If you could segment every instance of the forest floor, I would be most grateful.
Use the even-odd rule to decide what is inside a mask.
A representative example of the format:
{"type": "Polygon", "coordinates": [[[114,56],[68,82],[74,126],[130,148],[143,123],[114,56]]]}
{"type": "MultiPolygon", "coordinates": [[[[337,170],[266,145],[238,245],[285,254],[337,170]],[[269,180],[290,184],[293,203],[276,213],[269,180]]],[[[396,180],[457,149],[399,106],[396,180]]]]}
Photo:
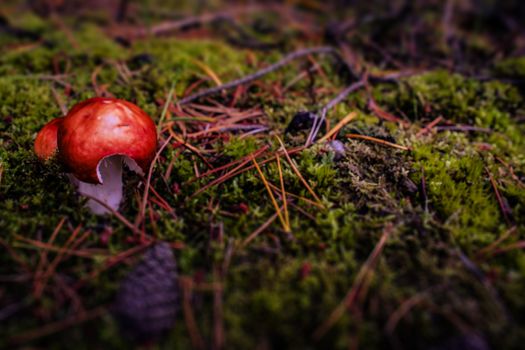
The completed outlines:
{"type": "Polygon", "coordinates": [[[519,349],[525,340],[525,7],[518,1],[313,1],[252,5],[183,2],[172,6],[160,0],[109,2],[6,1],[0,7],[0,348],[123,349],[133,345],[111,313],[121,282],[156,241],[169,243],[177,264],[177,313],[175,325],[164,335],[149,342],[149,347],[185,349],[355,349],[360,348],[429,349],[519,349]],[[102,217],[90,213],[56,160],[41,164],[32,151],[36,134],[46,122],[66,113],[75,103],[94,96],[115,97],[135,102],[153,118],[159,130],[159,153],[150,175],[125,174],[125,200],[118,213],[102,217]],[[267,74],[228,89],[197,96],[192,94],[242,78],[279,61],[283,63],[267,74]],[[325,107],[326,121],[320,124],[318,118],[325,107]],[[310,134],[314,122],[320,128],[317,135],[310,134]]]}

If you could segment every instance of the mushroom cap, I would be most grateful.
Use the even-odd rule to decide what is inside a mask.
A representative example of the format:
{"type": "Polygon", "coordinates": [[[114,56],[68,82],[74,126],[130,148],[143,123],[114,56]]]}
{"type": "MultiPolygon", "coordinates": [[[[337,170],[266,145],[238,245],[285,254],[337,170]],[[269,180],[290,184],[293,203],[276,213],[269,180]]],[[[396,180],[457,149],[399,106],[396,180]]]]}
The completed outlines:
{"type": "Polygon", "coordinates": [[[49,121],[38,133],[34,143],[34,151],[38,158],[42,161],[46,161],[53,157],[56,153],[57,149],[57,135],[59,126],[63,120],[63,116],[49,121]]]}
{"type": "Polygon", "coordinates": [[[58,131],[58,156],[65,167],[78,179],[85,182],[97,184],[103,182],[98,170],[99,163],[105,158],[114,155],[126,156],[133,160],[143,172],[147,172],[155,154],[157,142],[156,126],[150,117],[139,107],[127,101],[118,99],[97,97],[80,102],[71,109],[60,125],[58,131]]]}

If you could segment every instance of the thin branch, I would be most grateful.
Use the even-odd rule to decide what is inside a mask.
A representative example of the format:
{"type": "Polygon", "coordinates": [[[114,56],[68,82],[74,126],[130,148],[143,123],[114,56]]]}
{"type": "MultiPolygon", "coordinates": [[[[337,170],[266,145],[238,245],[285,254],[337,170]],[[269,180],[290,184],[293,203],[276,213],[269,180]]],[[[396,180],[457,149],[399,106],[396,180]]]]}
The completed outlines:
{"type": "Polygon", "coordinates": [[[365,82],[362,78],[361,80],[352,84],[343,90],[334,98],[327,103],[320,111],[320,112],[315,114],[314,122],[306,142],[305,146],[311,145],[315,139],[324,121],[325,121],[327,112],[342,101],[347,98],[348,95],[360,89],[365,86],[365,82]]]}
{"type": "Polygon", "coordinates": [[[290,62],[299,58],[313,54],[326,54],[330,53],[335,54],[336,50],[331,47],[316,47],[314,48],[310,48],[298,50],[287,55],[279,61],[254,73],[238,79],[229,82],[216,87],[210,88],[193,94],[182,99],[177,103],[181,105],[187,104],[200,98],[216,94],[225,90],[229,90],[241,85],[245,84],[258,79],[281,68],[290,62]]]}

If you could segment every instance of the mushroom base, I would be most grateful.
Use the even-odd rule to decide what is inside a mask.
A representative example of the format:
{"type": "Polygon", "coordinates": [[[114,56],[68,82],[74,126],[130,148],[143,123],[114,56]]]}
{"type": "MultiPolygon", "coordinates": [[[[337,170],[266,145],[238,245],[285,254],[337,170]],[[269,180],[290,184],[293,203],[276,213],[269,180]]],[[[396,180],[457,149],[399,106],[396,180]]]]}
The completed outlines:
{"type": "Polygon", "coordinates": [[[102,184],[93,184],[84,182],[79,180],[70,174],[71,181],[77,186],[78,193],[90,198],[86,205],[94,214],[103,215],[111,213],[111,209],[118,210],[123,196],[123,184],[122,180],[123,164],[124,162],[133,172],[142,173],[141,170],[133,160],[128,157],[120,155],[112,155],[101,160],[97,168],[98,177],[102,184]]]}

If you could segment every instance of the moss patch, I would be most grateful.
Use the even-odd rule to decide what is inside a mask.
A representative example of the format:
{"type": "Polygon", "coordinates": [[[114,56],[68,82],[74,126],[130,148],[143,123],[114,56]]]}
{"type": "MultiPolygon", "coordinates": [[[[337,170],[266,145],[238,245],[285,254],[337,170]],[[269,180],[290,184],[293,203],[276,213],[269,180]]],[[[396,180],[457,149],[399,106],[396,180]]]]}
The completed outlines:
{"type": "MultiPolygon", "coordinates": [[[[284,138],[288,150],[303,143],[283,132],[296,111],[316,109],[345,86],[347,77],[331,57],[318,58],[317,74],[305,74],[313,65],[299,61],[252,84],[237,98],[235,114],[255,109],[261,112],[256,121],[269,129],[249,136],[233,129],[186,140],[194,149],[175,143],[165,148],[153,172],[150,199],[142,230],[174,245],[181,279],[193,286],[188,299],[198,331],[207,346],[213,342],[215,306],[213,289],[220,284],[226,348],[344,348],[357,343],[364,348],[427,348],[476,330],[492,346],[517,349],[525,339],[524,326],[525,253],[520,249],[525,233],[525,157],[524,128],[518,118],[524,107],[523,92],[509,82],[480,80],[438,69],[401,80],[398,84],[379,84],[368,90],[382,108],[409,122],[406,127],[383,121],[366,108],[367,94],[360,90],[328,114],[331,127],[351,111],[358,110],[358,117],[337,135],[346,152],[339,157],[326,142],[291,155],[295,166],[321,201],[316,200],[282,154],[280,158],[283,185],[288,193],[289,233],[276,218],[251,241],[246,239],[277,213],[263,181],[247,156],[266,149],[256,160],[269,184],[281,188],[281,175],[274,157],[281,147],[274,135],[284,138]],[[389,223],[394,228],[356,300],[320,340],[311,336],[345,298],[389,223]],[[346,139],[347,133],[358,133],[411,147],[409,152],[372,142],[346,139]],[[237,165],[247,160],[242,172],[224,181],[218,181],[237,165]],[[443,118],[440,128],[419,132],[438,116],[443,118]],[[467,126],[479,128],[474,131],[449,128],[467,126]],[[507,208],[508,223],[501,211],[507,208]]],[[[9,48],[0,61],[0,239],[7,249],[0,252],[0,277],[8,282],[0,284],[0,309],[22,302],[22,306],[0,329],[0,347],[12,346],[13,338],[27,330],[63,320],[100,305],[110,305],[119,282],[140,255],[123,260],[109,268],[113,257],[141,245],[139,239],[117,218],[91,216],[57,163],[39,164],[31,149],[36,132],[49,120],[62,114],[60,103],[67,107],[96,93],[116,96],[136,102],[158,122],[168,93],[173,85],[177,99],[193,86],[199,89],[215,85],[204,67],[211,69],[224,82],[279,60],[280,52],[265,53],[236,48],[216,39],[149,38],[125,47],[110,39],[90,20],[66,22],[73,39],[47,19],[25,14],[12,25],[41,33],[42,41],[9,48]],[[63,218],[53,246],[62,247],[77,229],[84,240],[76,248],[80,254],[63,256],[39,298],[35,297],[35,272],[40,265],[42,249],[34,241],[47,242],[63,218]]],[[[80,348],[129,348],[110,314],[34,340],[21,339],[28,346],[67,348],[74,343],[80,348]]],[[[213,113],[194,105],[193,115],[178,116],[172,108],[165,118],[177,134],[191,134],[205,118],[227,119],[233,95],[226,93],[198,103],[209,108],[225,108],[213,113]]],[[[130,221],[137,217],[144,188],[143,180],[126,173],[126,201],[119,212],[130,221]]],[[[193,340],[183,310],[173,331],[159,344],[161,348],[188,348],[193,340]]],[[[506,76],[520,76],[519,59],[494,63],[497,71],[506,76]]],[[[8,34],[0,34],[0,42],[13,43],[8,34]]],[[[272,192],[281,206],[280,189],[272,192]]],[[[48,252],[50,262],[58,254],[48,252]]]]}

